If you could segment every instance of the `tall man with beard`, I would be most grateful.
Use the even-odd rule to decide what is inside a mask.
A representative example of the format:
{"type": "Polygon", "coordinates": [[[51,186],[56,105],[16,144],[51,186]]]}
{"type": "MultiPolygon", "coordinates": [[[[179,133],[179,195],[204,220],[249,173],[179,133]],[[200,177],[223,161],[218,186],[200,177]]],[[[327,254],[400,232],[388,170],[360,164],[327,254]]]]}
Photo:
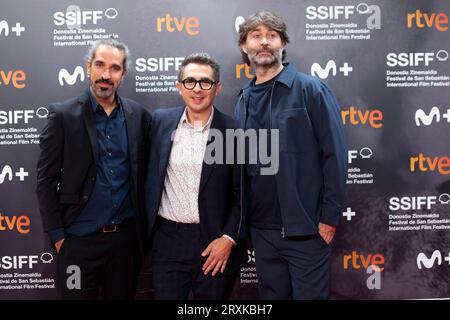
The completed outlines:
{"type": "Polygon", "coordinates": [[[245,209],[249,217],[250,233],[255,252],[260,298],[265,299],[328,299],[330,289],[330,261],[331,245],[339,218],[344,199],[347,153],[343,126],[339,114],[339,106],[331,90],[320,80],[297,71],[292,63],[281,63],[286,56],[285,47],[289,40],[285,23],[281,18],[270,12],[259,12],[250,16],[239,27],[239,44],[244,61],[254,69],[255,77],[240,92],[236,106],[235,115],[243,129],[268,130],[279,130],[279,141],[268,141],[269,145],[279,142],[279,154],[270,157],[279,156],[279,171],[273,175],[262,175],[261,164],[246,164],[245,181],[241,187],[245,195],[245,209]]]}
{"type": "Polygon", "coordinates": [[[130,58],[127,45],[115,40],[102,40],[93,44],[86,57],[87,74],[90,79],[88,88],[81,95],[49,107],[48,121],[40,137],[40,155],[37,167],[37,193],[44,230],[48,233],[58,255],[57,264],[57,278],[59,291],[63,299],[133,299],[137,278],[148,236],[146,220],[143,211],[143,187],[149,150],[148,136],[151,120],[150,114],[136,102],[119,96],[117,90],[127,72],[130,58]]]}

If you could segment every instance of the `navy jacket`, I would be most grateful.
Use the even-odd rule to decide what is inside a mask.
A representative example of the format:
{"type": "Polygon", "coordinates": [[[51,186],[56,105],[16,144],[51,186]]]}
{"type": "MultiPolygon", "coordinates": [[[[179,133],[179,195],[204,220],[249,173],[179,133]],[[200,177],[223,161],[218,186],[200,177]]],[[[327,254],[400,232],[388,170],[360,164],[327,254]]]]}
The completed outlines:
{"type": "MultiPolygon", "coordinates": [[[[271,109],[271,129],[279,129],[279,170],[276,176],[276,180],[283,227],[282,232],[283,237],[317,234],[319,222],[334,226],[338,224],[344,201],[346,181],[347,159],[347,149],[344,128],[340,117],[338,104],[332,92],[320,79],[298,72],[292,64],[287,63],[283,71],[274,83],[271,94],[271,101],[267,107],[271,109]]],[[[248,93],[252,80],[240,91],[236,107],[235,116],[239,122],[241,128],[245,128],[246,112],[248,100],[248,93]]],[[[245,198],[245,186],[240,186],[245,198]]]]}
{"type": "MultiPolygon", "coordinates": [[[[242,261],[245,254],[245,248],[238,240],[242,238],[244,228],[240,200],[240,166],[235,163],[233,164],[220,163],[208,164],[204,162],[202,168],[198,200],[201,236],[204,248],[213,240],[226,234],[233,238],[239,245],[233,248],[228,264],[227,271],[235,271],[242,261]]],[[[172,146],[171,134],[176,130],[185,106],[181,107],[155,110],[152,117],[151,143],[152,147],[145,186],[146,194],[146,205],[150,230],[152,230],[159,210],[169,158],[172,146]]],[[[225,137],[225,129],[237,129],[237,121],[215,109],[210,129],[219,129],[225,137]]]]}

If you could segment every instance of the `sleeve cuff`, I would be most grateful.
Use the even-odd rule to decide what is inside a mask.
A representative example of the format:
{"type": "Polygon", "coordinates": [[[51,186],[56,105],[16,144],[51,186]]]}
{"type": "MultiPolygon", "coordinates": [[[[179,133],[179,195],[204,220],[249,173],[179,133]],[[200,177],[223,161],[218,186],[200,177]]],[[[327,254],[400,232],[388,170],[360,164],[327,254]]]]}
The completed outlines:
{"type": "Polygon", "coordinates": [[[234,239],[229,236],[225,234],[221,236],[224,237],[230,240],[233,244],[233,245],[237,245],[237,244],[234,239]]]}
{"type": "Polygon", "coordinates": [[[54,244],[59,241],[65,238],[66,236],[64,229],[65,228],[58,228],[56,229],[55,229],[48,231],[48,236],[49,234],[50,239],[52,242],[54,244]]]}

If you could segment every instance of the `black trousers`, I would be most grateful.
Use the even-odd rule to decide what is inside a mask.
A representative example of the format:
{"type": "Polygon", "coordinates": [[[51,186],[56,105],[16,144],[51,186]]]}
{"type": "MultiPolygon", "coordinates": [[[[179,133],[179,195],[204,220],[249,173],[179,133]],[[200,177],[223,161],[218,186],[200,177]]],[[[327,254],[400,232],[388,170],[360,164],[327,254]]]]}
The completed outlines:
{"type": "Polygon", "coordinates": [[[202,251],[207,248],[202,245],[200,228],[200,224],[188,224],[178,223],[160,218],[158,218],[153,239],[152,262],[154,293],[155,300],[185,300],[191,297],[195,300],[223,300],[228,298],[232,291],[237,273],[219,273],[211,277],[211,272],[207,275],[203,274],[202,267],[207,258],[201,256],[202,251]]]}
{"type": "Polygon", "coordinates": [[[59,292],[62,299],[75,300],[120,299],[133,299],[136,291],[138,273],[141,266],[142,259],[139,249],[135,223],[135,219],[126,219],[122,224],[118,225],[115,232],[105,232],[101,230],[85,236],[80,237],[72,235],[67,235],[58,255],[57,264],[57,279],[59,292]]]}
{"type": "Polygon", "coordinates": [[[302,300],[329,299],[331,275],[330,263],[331,246],[325,243],[319,234],[309,236],[285,238],[281,238],[281,230],[268,230],[252,228],[250,229],[253,246],[255,251],[256,267],[258,278],[258,286],[260,299],[267,300],[302,300]]]}

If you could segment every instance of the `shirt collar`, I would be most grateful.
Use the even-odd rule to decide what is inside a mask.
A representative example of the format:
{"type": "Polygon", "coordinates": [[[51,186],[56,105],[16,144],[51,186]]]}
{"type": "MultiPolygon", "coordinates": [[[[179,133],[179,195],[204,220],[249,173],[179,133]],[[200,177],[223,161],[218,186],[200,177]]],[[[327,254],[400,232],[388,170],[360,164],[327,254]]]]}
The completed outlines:
{"type": "MultiPolygon", "coordinates": [[[[292,87],[294,81],[298,71],[292,63],[286,62],[288,63],[283,63],[284,68],[283,69],[276,77],[276,82],[279,82],[290,88],[292,87]]],[[[253,85],[256,80],[254,77],[253,79],[247,82],[244,86],[239,92],[239,96],[245,90],[249,88],[253,85]]]]}
{"type": "MultiPolygon", "coordinates": [[[[99,108],[103,111],[103,107],[100,105],[95,97],[92,93],[90,87],[88,90],[88,93],[90,100],[93,112],[96,113],[99,108]]],[[[121,113],[122,111],[122,106],[121,99],[116,91],[115,94],[116,107],[121,113]]]]}
{"type": "Polygon", "coordinates": [[[211,124],[214,113],[214,107],[213,105],[210,116],[208,120],[204,126],[200,128],[194,128],[194,126],[190,123],[189,122],[187,116],[187,107],[185,107],[185,108],[179,122],[180,125],[186,124],[190,128],[194,129],[194,131],[199,132],[203,132],[208,129],[209,129],[211,124]]]}

